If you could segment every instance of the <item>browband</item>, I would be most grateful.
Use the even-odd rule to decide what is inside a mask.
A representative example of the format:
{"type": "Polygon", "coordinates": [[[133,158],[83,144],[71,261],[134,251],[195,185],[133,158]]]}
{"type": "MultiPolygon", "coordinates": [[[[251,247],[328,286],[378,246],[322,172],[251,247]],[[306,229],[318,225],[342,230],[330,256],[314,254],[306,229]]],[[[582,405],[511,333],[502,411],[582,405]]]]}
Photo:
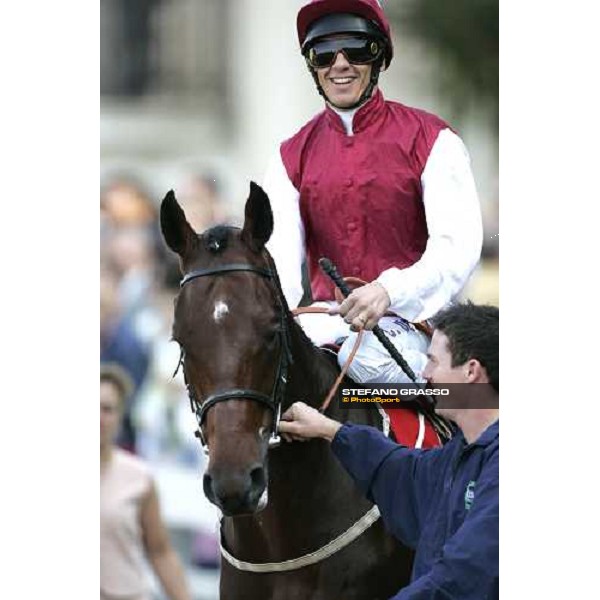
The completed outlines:
{"type": "Polygon", "coordinates": [[[216,275],[224,273],[240,271],[254,272],[264,277],[273,278],[273,273],[268,269],[247,264],[231,264],[216,267],[211,269],[201,269],[187,273],[180,282],[180,287],[182,287],[188,282],[196,278],[209,275],[216,275]]]}

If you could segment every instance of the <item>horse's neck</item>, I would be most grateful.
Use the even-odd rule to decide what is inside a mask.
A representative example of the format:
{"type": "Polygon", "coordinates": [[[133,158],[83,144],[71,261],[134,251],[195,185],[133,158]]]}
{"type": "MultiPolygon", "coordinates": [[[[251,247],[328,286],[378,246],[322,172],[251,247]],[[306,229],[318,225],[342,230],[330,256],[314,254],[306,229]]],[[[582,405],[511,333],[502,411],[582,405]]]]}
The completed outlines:
{"type": "MultiPolygon", "coordinates": [[[[320,407],[329,393],[339,374],[339,368],[336,360],[313,344],[296,322],[292,321],[290,327],[293,361],[290,371],[290,379],[286,394],[286,408],[299,399],[316,408],[320,407]]],[[[334,396],[325,414],[341,422],[350,422],[369,425],[382,429],[382,422],[378,412],[371,407],[364,407],[348,409],[339,405],[334,396]]],[[[352,383],[351,379],[345,378],[339,387],[352,383]]]]}
{"type": "Polygon", "coordinates": [[[290,368],[290,379],[287,394],[288,405],[297,400],[301,400],[317,408],[325,398],[336,378],[338,373],[335,363],[327,357],[323,350],[318,350],[295,321],[291,321],[290,328],[293,362],[290,368]]]}

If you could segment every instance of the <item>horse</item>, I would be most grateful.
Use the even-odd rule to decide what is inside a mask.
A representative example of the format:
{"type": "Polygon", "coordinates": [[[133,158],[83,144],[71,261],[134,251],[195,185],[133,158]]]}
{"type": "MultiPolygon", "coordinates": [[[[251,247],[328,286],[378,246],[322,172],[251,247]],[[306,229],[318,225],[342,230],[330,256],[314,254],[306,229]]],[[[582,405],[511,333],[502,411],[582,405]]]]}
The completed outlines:
{"type": "MultiPolygon", "coordinates": [[[[267,194],[252,181],[242,228],[216,226],[198,235],[191,227],[172,190],[165,196],[160,209],[161,230],[167,246],[178,255],[183,279],[175,304],[172,338],[181,346],[181,364],[192,407],[199,421],[196,434],[208,449],[208,465],[203,478],[204,494],[222,513],[220,599],[225,600],[385,600],[399,591],[410,580],[413,552],[387,533],[372,503],[362,496],[323,440],[275,444],[279,415],[298,399],[318,408],[339,373],[336,357],[314,346],[289,312],[273,260],[265,246],[273,232],[273,216],[267,194]]],[[[339,421],[363,424],[382,429],[382,413],[372,407],[345,409],[341,403],[331,402],[326,414],[339,421]]]]}

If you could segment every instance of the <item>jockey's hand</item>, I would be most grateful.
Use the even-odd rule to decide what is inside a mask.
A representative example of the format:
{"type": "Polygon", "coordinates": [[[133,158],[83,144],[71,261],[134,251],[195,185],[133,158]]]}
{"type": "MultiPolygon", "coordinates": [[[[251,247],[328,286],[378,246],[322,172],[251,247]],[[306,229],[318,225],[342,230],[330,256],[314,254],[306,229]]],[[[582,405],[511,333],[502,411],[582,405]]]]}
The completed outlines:
{"type": "Polygon", "coordinates": [[[333,308],[328,312],[331,314],[340,314],[351,327],[352,331],[358,331],[362,329],[372,330],[379,320],[386,312],[390,306],[391,302],[389,295],[383,286],[377,280],[353,290],[351,294],[346,298],[338,308],[333,308]]]}
{"type": "Polygon", "coordinates": [[[325,416],[318,411],[302,402],[296,402],[281,416],[281,420],[279,424],[279,432],[286,441],[305,441],[312,438],[321,438],[331,441],[342,424],[325,416]]]}

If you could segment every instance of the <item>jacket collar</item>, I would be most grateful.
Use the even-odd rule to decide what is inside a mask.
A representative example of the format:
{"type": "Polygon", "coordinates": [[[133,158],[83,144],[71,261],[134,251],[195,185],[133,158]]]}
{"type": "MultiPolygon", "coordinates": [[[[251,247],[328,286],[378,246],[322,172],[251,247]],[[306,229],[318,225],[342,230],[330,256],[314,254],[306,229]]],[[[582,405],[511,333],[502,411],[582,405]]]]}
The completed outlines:
{"type": "Polygon", "coordinates": [[[499,419],[498,419],[484,430],[482,434],[473,442],[472,442],[471,446],[480,446],[484,447],[489,445],[495,441],[499,436],[499,419]]]}
{"type": "MultiPolygon", "coordinates": [[[[385,102],[381,92],[378,88],[374,95],[362,106],[357,110],[353,117],[352,130],[355,135],[366,129],[375,122],[380,119],[384,112],[385,102]]],[[[345,127],[340,117],[328,103],[326,106],[326,113],[328,121],[334,129],[346,135],[345,127]]]]}
{"type": "Polygon", "coordinates": [[[456,450],[457,456],[462,456],[464,453],[472,451],[476,447],[480,447],[484,448],[491,445],[497,441],[499,437],[499,419],[493,423],[474,441],[470,444],[468,444],[461,429],[456,426],[455,434],[450,443],[456,444],[456,450]]]}

